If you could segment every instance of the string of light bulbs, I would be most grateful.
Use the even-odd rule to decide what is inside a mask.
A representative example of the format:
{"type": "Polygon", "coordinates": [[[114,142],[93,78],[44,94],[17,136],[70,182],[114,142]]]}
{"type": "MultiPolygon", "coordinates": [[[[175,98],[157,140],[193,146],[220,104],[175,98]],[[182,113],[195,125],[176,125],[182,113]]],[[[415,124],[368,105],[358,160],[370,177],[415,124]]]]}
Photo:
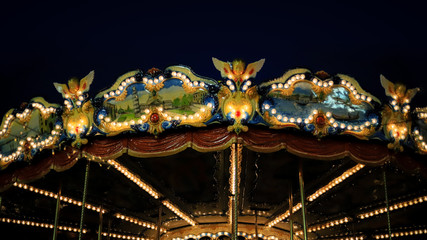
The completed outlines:
{"type": "MultiPolygon", "coordinates": [[[[29,226],[34,227],[43,228],[52,229],[54,228],[54,224],[46,223],[42,222],[38,222],[26,220],[15,219],[9,218],[4,218],[1,218],[1,222],[6,223],[21,225],[29,226]]],[[[58,228],[60,230],[74,232],[80,232],[79,228],[75,227],[59,225],[58,228]]],[[[84,229],[82,230],[84,234],[87,233],[87,229],[84,229]]]]}
{"type": "MultiPolygon", "coordinates": [[[[357,165],[347,170],[339,176],[335,178],[327,184],[324,186],[320,188],[308,197],[307,196],[308,201],[312,202],[313,201],[330,190],[344,181],[351,176],[359,171],[365,167],[365,165],[361,164],[357,164],[357,165]]],[[[281,214],[266,224],[268,227],[272,227],[290,216],[290,211],[288,210],[281,214]]],[[[292,209],[294,213],[300,209],[301,209],[302,205],[301,203],[296,203],[298,204],[294,205],[292,209]]]]}

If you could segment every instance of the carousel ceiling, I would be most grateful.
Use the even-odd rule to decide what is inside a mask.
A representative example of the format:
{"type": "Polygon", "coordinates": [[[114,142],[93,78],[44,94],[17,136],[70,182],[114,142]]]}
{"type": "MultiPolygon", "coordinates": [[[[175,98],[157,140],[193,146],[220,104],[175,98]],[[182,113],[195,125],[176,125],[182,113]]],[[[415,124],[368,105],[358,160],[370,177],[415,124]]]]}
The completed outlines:
{"type": "Polygon", "coordinates": [[[290,239],[291,225],[295,239],[388,239],[389,229],[395,238],[419,238],[427,234],[426,209],[427,194],[425,174],[427,119],[425,108],[411,109],[410,102],[418,91],[389,81],[381,75],[380,82],[389,98],[384,103],[361,88],[355,79],[340,74],[331,76],[325,72],[313,73],[306,69],[289,70],[282,77],[254,86],[251,81],[264,64],[264,60],[249,64],[236,60],[230,63],[213,58],[214,65],[221,73],[223,80],[216,80],[196,75],[186,66],[172,66],[163,71],[156,69],[130,72],[120,77],[113,86],[91,98],[87,93],[94,78],[93,71],[82,79],[72,79],[66,84],[53,84],[64,98],[64,104],[51,104],[39,97],[7,112],[3,119],[0,131],[0,186],[1,192],[0,227],[3,232],[12,233],[19,238],[47,239],[57,230],[58,239],[77,239],[81,228],[83,239],[109,238],[134,239],[154,239],[159,236],[163,239],[227,239],[235,235],[245,239],[256,238],[256,234],[263,239],[290,239]],[[59,212],[59,223],[55,223],[55,215],[59,212]]]}

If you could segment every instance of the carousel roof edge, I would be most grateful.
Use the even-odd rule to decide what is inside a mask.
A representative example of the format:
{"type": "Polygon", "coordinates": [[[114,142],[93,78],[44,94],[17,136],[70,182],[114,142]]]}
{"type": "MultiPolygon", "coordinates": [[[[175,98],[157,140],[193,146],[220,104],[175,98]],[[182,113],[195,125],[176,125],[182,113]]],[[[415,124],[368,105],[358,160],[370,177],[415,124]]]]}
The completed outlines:
{"type": "Polygon", "coordinates": [[[88,91],[94,79],[94,70],[82,79],[72,78],[65,84],[54,83],[55,88],[64,98],[64,104],[50,104],[40,97],[34,98],[18,108],[9,110],[3,117],[0,132],[0,167],[4,168],[13,162],[22,161],[30,161],[44,149],[59,149],[68,145],[79,148],[87,144],[91,136],[100,135],[107,137],[133,132],[143,136],[150,135],[155,136],[162,135],[173,129],[201,128],[215,124],[226,126],[228,131],[238,135],[251,130],[252,126],[261,126],[274,131],[290,129],[311,134],[315,138],[342,136],[349,136],[367,141],[377,139],[385,143],[389,149],[399,152],[405,149],[420,154],[427,154],[427,148],[425,140],[427,136],[427,108],[417,108],[411,110],[410,102],[419,89],[407,89],[405,85],[392,83],[382,75],[379,82],[384,88],[387,99],[382,103],[378,98],[365,91],[354,78],[342,74],[330,75],[323,71],[312,73],[309,69],[299,68],[288,71],[278,78],[256,85],[253,80],[264,64],[264,59],[248,64],[240,60],[225,63],[213,57],[214,67],[221,72],[222,79],[218,80],[197,75],[188,67],[180,65],[168,67],[164,71],[153,68],[145,72],[138,70],[132,71],[120,76],[110,88],[90,98],[88,91]]]}
{"type": "Polygon", "coordinates": [[[60,172],[67,170],[72,167],[80,160],[85,159],[107,166],[113,165],[111,161],[125,155],[140,158],[165,157],[178,154],[189,149],[201,152],[215,152],[223,150],[229,147],[234,143],[241,143],[243,147],[251,151],[268,154],[279,151],[285,151],[300,158],[327,161],[349,158],[358,164],[373,167],[392,162],[407,172],[418,174],[427,177],[426,166],[409,152],[398,152],[388,149],[386,145],[379,141],[371,142],[359,140],[353,141],[348,137],[333,138],[327,137],[320,140],[321,144],[318,144],[319,140],[311,137],[303,136],[297,132],[277,131],[273,129],[253,128],[249,131],[239,134],[229,132],[226,126],[214,126],[209,129],[201,128],[193,128],[188,131],[174,131],[170,134],[164,134],[156,138],[149,135],[129,137],[124,135],[108,138],[96,136],[90,137],[90,144],[86,144],[80,149],[68,146],[51,154],[45,151],[40,155],[35,156],[30,164],[13,165],[0,173],[0,192],[6,190],[14,184],[31,182],[41,178],[53,170],[60,172]]]}

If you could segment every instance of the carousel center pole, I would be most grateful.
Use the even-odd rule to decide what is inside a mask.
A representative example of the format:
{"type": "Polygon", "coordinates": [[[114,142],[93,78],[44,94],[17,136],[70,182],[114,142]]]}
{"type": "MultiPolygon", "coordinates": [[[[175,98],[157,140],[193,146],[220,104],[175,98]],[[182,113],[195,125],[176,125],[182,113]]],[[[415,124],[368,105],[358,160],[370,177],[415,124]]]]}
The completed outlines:
{"type": "Polygon", "coordinates": [[[307,231],[306,220],[305,201],[304,190],[303,171],[303,164],[302,160],[300,160],[299,165],[299,177],[300,191],[302,208],[301,211],[302,209],[303,226],[304,240],[307,240],[307,231]]]}
{"type": "Polygon", "coordinates": [[[389,208],[388,194],[387,189],[386,171],[385,167],[384,169],[383,167],[383,179],[384,183],[385,201],[386,205],[387,221],[387,225],[389,238],[390,240],[392,239],[391,232],[391,228],[389,208]]]}
{"type": "Polygon", "coordinates": [[[56,240],[57,238],[57,231],[59,216],[61,202],[60,198],[61,199],[62,186],[62,182],[61,184],[60,182],[57,197],[56,205],[55,216],[54,225],[53,240],[56,240]]]}
{"type": "Polygon", "coordinates": [[[231,226],[232,240],[237,240],[238,226],[238,201],[240,174],[240,167],[242,159],[242,144],[240,139],[238,138],[237,143],[233,143],[231,147],[230,166],[230,189],[231,197],[230,195],[231,207],[230,211],[231,219],[231,226]]]}
{"type": "Polygon", "coordinates": [[[84,181],[84,185],[81,210],[80,223],[79,238],[77,239],[82,240],[83,230],[84,214],[86,201],[87,189],[88,180],[89,172],[90,161],[88,159],[86,166],[85,177],[84,181]]]}

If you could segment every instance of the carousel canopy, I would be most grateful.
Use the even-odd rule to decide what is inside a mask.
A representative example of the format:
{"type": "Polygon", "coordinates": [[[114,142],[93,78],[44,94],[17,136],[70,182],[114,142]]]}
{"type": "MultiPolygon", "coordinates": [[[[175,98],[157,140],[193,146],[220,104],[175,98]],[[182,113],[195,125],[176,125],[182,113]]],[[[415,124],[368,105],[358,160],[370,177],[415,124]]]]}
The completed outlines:
{"type": "Polygon", "coordinates": [[[94,78],[93,71],[82,79],[74,78],[65,83],[54,83],[54,87],[65,98],[62,104],[50,104],[39,96],[5,113],[0,130],[0,174],[1,204],[0,227],[17,236],[44,239],[52,236],[67,239],[119,238],[124,239],[213,239],[238,238],[287,239],[358,239],[420,236],[427,233],[426,220],[417,217],[426,212],[423,206],[427,198],[425,171],[427,127],[427,108],[409,106],[418,89],[391,82],[382,75],[377,83],[384,88],[386,97],[378,98],[365,91],[355,79],[343,74],[331,75],[323,71],[314,73],[307,69],[300,68],[287,71],[281,77],[258,84],[254,80],[264,64],[264,59],[248,64],[240,60],[224,62],[212,57],[214,66],[221,74],[221,80],[199,76],[186,66],[170,66],[163,71],[155,68],[144,71],[137,70],[121,75],[111,87],[91,97],[88,92],[94,78]]]}

